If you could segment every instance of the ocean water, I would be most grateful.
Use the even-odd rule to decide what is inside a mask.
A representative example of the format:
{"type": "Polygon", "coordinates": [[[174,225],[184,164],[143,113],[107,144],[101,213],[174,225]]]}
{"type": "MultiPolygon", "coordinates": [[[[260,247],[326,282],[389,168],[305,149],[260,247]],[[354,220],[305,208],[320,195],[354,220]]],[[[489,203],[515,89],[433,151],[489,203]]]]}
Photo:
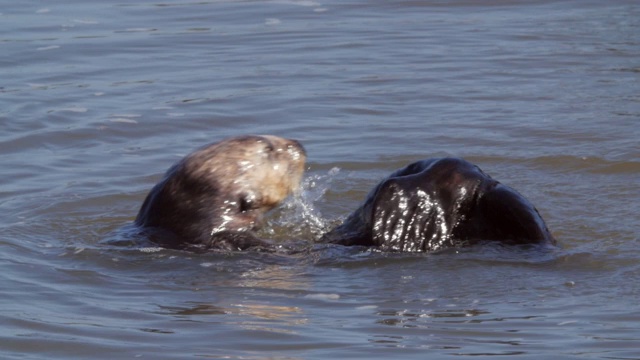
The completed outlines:
{"type": "Polygon", "coordinates": [[[0,355],[4,359],[141,358],[312,359],[335,358],[469,358],[640,359],[640,35],[640,4],[636,1],[528,0],[454,1],[218,1],[158,0],[130,1],[63,0],[55,1],[3,1],[0,11],[0,355]],[[272,213],[260,235],[304,247],[295,254],[227,253],[197,254],[151,247],[127,246],[125,240],[145,195],[171,164],[195,148],[228,136],[248,133],[273,134],[300,140],[309,152],[302,194],[272,213]],[[323,232],[341,221],[382,177],[411,161],[440,156],[460,156],[477,164],[487,173],[522,193],[537,206],[561,246],[551,251],[484,247],[433,254],[399,254],[336,246],[308,245],[323,232]]]}

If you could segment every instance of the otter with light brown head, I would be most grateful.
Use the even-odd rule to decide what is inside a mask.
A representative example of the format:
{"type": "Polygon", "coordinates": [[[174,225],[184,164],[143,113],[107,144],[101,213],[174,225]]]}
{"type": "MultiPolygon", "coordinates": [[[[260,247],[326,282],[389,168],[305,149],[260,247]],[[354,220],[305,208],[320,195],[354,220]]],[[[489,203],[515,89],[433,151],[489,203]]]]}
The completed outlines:
{"type": "Polygon", "coordinates": [[[187,248],[241,250],[272,246],[271,242],[256,237],[253,232],[259,228],[265,213],[279,204],[290,194],[297,191],[303,173],[306,156],[304,148],[296,141],[269,135],[249,135],[225,139],[192,152],[170,168],[162,179],[148,194],[134,222],[145,229],[152,241],[169,248],[187,248]]]}

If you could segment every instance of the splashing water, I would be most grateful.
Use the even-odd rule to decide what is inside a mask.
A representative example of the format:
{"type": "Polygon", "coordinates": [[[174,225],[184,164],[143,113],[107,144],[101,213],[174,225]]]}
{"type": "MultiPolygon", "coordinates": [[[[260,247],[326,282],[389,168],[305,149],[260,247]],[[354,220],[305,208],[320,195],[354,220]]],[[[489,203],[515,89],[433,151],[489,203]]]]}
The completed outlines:
{"type": "Polygon", "coordinates": [[[296,239],[309,240],[318,238],[332,225],[332,221],[323,217],[319,210],[315,206],[323,197],[329,188],[333,180],[339,172],[340,168],[334,167],[325,174],[321,174],[311,175],[302,180],[300,192],[290,197],[276,210],[266,219],[263,229],[259,231],[259,236],[276,240],[287,239],[296,239]]]}

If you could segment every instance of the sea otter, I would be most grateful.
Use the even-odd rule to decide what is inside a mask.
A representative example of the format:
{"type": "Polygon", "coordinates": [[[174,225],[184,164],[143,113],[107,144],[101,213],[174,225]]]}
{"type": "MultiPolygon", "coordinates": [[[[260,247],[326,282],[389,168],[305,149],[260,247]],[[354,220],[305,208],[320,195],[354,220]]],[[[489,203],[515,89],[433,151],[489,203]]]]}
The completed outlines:
{"type": "Polygon", "coordinates": [[[418,161],[396,171],[377,185],[368,195],[364,203],[345,220],[343,224],[324,235],[319,241],[345,245],[375,246],[382,250],[408,252],[430,252],[448,248],[468,246],[487,241],[495,241],[506,244],[555,244],[555,240],[535,207],[519,193],[493,179],[476,166],[460,158],[441,158],[418,161]]]}
{"type": "Polygon", "coordinates": [[[165,176],[148,194],[138,213],[135,224],[143,228],[153,242],[165,247],[182,249],[186,248],[207,249],[242,250],[254,247],[270,248],[273,244],[266,240],[257,238],[253,233],[260,225],[263,215],[281,202],[291,193],[297,190],[303,173],[306,156],[304,148],[296,141],[269,135],[248,135],[230,138],[203,147],[189,154],[167,170],[165,176]]]}

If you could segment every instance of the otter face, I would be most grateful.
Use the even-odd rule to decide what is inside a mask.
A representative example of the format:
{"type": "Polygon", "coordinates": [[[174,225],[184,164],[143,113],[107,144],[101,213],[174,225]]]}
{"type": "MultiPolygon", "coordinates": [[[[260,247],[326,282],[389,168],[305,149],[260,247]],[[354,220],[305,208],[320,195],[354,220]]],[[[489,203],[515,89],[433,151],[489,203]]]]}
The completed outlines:
{"type": "Polygon", "coordinates": [[[227,220],[212,229],[212,233],[225,230],[249,230],[256,227],[262,214],[278,205],[290,194],[298,190],[306,157],[303,147],[296,141],[269,135],[245,136],[228,139],[201,149],[189,155],[184,161],[185,170],[194,176],[216,185],[218,191],[217,202],[222,200],[222,204],[215,204],[221,209],[227,220]]]}
{"type": "Polygon", "coordinates": [[[269,135],[248,135],[227,139],[201,148],[188,155],[167,171],[164,179],[151,191],[141,209],[136,220],[138,225],[166,230],[177,237],[175,241],[193,244],[207,244],[215,234],[249,232],[258,228],[264,213],[278,205],[290,194],[298,190],[304,169],[306,154],[304,148],[296,141],[269,135]]]}

